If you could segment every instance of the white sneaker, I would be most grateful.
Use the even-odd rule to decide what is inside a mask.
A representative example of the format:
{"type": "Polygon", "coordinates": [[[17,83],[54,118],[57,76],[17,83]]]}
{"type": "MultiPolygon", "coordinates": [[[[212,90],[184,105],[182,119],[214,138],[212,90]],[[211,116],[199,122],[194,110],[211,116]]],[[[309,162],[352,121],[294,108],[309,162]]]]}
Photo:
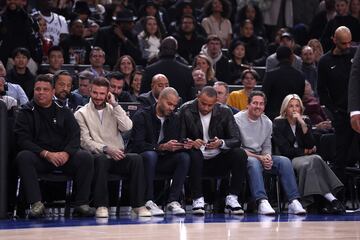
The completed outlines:
{"type": "Polygon", "coordinates": [[[108,208],[103,206],[100,206],[102,207],[98,207],[96,210],[96,214],[95,212],[96,218],[108,218],[109,216],[108,208]]]}
{"type": "Polygon", "coordinates": [[[244,214],[244,212],[241,206],[238,201],[238,197],[235,195],[228,195],[226,198],[225,207],[224,212],[229,214],[242,215],[244,214]]]}
{"type": "Polygon", "coordinates": [[[132,208],[132,213],[138,216],[139,217],[150,217],[152,216],[150,211],[144,206],[143,206],[136,208],[132,208]]]}
{"type": "Polygon", "coordinates": [[[204,199],[205,198],[201,197],[199,198],[198,198],[194,200],[193,199],[192,209],[192,213],[195,215],[204,215],[205,213],[205,211],[204,204],[205,206],[204,199]]]}
{"type": "Polygon", "coordinates": [[[267,215],[271,215],[275,214],[275,210],[273,209],[268,201],[269,200],[263,199],[261,199],[258,208],[258,214],[267,215]]]}
{"type": "Polygon", "coordinates": [[[150,200],[146,202],[145,207],[151,212],[152,216],[160,216],[164,215],[164,211],[158,207],[156,203],[155,203],[151,200],[150,200]]]}
{"type": "Polygon", "coordinates": [[[180,203],[176,201],[174,201],[172,202],[167,204],[167,213],[175,215],[180,215],[185,214],[185,210],[181,207],[180,203]]]}
{"type": "Polygon", "coordinates": [[[306,210],[302,207],[301,203],[296,199],[294,199],[288,206],[288,212],[289,214],[302,215],[306,214],[306,210]]]}

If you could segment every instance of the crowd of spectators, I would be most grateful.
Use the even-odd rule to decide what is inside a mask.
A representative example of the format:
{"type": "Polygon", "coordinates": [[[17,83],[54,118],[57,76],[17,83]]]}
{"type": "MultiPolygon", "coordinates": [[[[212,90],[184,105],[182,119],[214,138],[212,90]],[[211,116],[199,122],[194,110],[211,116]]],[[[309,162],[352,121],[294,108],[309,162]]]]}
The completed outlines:
{"type": "Polygon", "coordinates": [[[345,208],[336,197],[346,181],[344,170],[354,152],[349,148],[358,136],[351,128],[347,105],[349,75],[357,45],[360,41],[360,5],[358,0],[327,0],[321,1],[299,0],[213,0],[201,1],[181,0],[45,1],[5,0],[0,21],[0,100],[4,102],[9,110],[19,112],[15,127],[20,152],[16,158],[20,177],[26,181],[25,190],[28,203],[32,206],[29,216],[38,217],[44,214],[39,187],[35,180],[37,171],[49,171],[59,167],[66,173],[71,172],[81,162],[86,162],[87,175],[82,180],[76,177],[76,184],[86,187],[76,195],[76,213],[83,216],[108,217],[108,203],[106,181],[108,172],[133,175],[130,180],[130,203],[138,216],[161,215],[165,213],[155,204],[153,180],[159,171],[173,174],[173,182],[165,209],[174,215],[186,213],[179,203],[181,187],[189,174],[194,214],[204,214],[204,197],[201,182],[201,174],[223,174],[229,171],[232,177],[225,198],[225,213],[244,214],[238,198],[243,191],[243,183],[248,171],[252,198],[257,202],[259,214],[273,214],[262,183],[258,181],[263,170],[270,170],[281,176],[286,175],[281,184],[291,183],[289,188],[284,187],[289,201],[289,213],[305,214],[304,208],[316,201],[313,195],[321,195],[328,201],[320,210],[329,213],[345,213],[345,208]],[[316,152],[323,133],[334,135],[336,152],[332,164],[335,174],[316,152]],[[122,102],[139,102],[139,109],[132,120],[121,107],[122,102]],[[89,175],[94,174],[93,205],[97,208],[96,213],[88,204],[90,193],[89,175]],[[288,173],[291,163],[301,183],[298,188],[294,182],[295,176],[288,173]],[[256,134],[251,129],[261,126],[269,135],[256,134]],[[29,130],[26,123],[38,118],[43,119],[29,130]],[[308,173],[307,162],[314,164],[315,176],[308,173]],[[120,133],[131,131],[128,144],[120,133]],[[318,182],[321,187],[312,189],[307,181],[318,182]],[[40,167],[36,164],[45,159],[52,163],[40,167]],[[63,118],[73,113],[70,126],[63,118]],[[44,141],[46,137],[58,139],[48,142],[44,141]],[[273,133],[273,146],[268,142],[273,133]],[[75,142],[68,138],[79,138],[75,142]],[[28,174],[28,168],[35,170],[28,174]],[[32,160],[25,165],[27,158],[32,160]]]}

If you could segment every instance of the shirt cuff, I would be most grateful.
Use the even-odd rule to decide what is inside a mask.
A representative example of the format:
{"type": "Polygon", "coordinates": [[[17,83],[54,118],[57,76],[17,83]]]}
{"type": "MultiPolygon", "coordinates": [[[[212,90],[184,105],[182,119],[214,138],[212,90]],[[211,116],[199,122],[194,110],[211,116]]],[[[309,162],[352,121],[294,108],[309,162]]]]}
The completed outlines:
{"type": "Polygon", "coordinates": [[[360,115],[360,111],[351,111],[350,113],[350,117],[354,116],[355,115],[360,115]]]}
{"type": "Polygon", "coordinates": [[[222,139],[221,138],[222,142],[222,146],[221,144],[220,149],[230,149],[230,148],[226,146],[225,141],[222,139]]]}

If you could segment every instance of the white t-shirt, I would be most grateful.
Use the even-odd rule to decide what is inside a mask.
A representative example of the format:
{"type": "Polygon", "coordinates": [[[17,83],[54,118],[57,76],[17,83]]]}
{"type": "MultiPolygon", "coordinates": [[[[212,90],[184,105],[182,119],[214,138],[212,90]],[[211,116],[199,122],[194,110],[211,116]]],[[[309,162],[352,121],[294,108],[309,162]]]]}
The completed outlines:
{"type": "Polygon", "coordinates": [[[157,117],[161,122],[161,126],[159,135],[158,139],[158,143],[159,143],[163,140],[164,136],[164,132],[163,127],[165,119],[166,118],[162,117],[157,116],[157,117]]]}
{"type": "MultiPolygon", "coordinates": [[[[206,144],[210,138],[209,135],[208,131],[212,114],[212,112],[211,112],[206,115],[202,115],[200,112],[199,115],[201,120],[203,131],[203,140],[204,140],[206,144]]],[[[206,159],[210,159],[216,157],[221,152],[220,149],[206,149],[205,146],[204,146],[199,149],[202,151],[205,160],[206,159]]]]}
{"type": "Polygon", "coordinates": [[[67,34],[69,33],[68,29],[68,25],[65,18],[61,15],[51,12],[50,16],[42,16],[45,20],[47,24],[47,29],[45,33],[44,32],[44,36],[50,38],[52,41],[54,45],[58,45],[60,41],[60,34],[67,34]]]}

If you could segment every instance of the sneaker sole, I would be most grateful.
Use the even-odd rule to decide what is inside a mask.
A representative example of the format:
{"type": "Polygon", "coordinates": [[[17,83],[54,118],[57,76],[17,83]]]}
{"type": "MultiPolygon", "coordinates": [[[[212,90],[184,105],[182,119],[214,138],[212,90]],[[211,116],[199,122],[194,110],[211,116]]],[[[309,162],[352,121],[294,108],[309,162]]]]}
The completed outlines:
{"type": "Polygon", "coordinates": [[[244,211],[242,210],[238,210],[234,211],[230,209],[224,209],[224,211],[226,214],[235,215],[244,215],[244,211]]]}

